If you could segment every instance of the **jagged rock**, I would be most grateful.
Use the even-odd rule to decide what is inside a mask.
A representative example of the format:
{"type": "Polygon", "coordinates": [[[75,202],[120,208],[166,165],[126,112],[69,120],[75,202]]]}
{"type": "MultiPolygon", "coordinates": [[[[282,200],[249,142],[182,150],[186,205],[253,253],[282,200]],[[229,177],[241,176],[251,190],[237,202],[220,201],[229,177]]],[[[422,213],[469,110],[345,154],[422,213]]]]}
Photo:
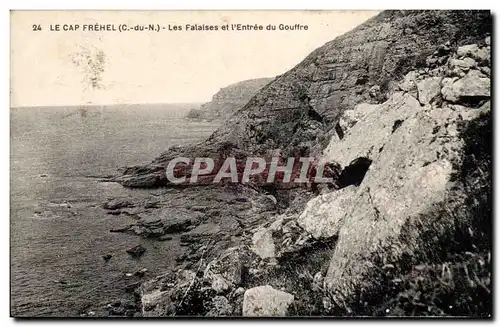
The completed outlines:
{"type": "Polygon", "coordinates": [[[336,161],[343,166],[348,166],[355,158],[364,157],[370,158],[377,155],[387,139],[389,139],[393,133],[393,127],[401,124],[411,115],[421,107],[419,102],[408,93],[397,92],[389,100],[384,103],[376,110],[364,116],[364,124],[358,123],[352,127],[342,141],[333,140],[329,146],[325,149],[325,155],[328,160],[336,161]]]}
{"type": "Polygon", "coordinates": [[[241,284],[244,267],[245,256],[243,252],[244,250],[240,248],[229,248],[215,259],[208,263],[204,273],[204,280],[208,281],[217,294],[223,293],[241,284]]]}
{"type": "Polygon", "coordinates": [[[276,250],[272,235],[272,231],[266,228],[262,228],[255,232],[252,238],[252,251],[256,254],[263,259],[268,258],[274,258],[276,255],[276,250]]]}
{"type": "Polygon", "coordinates": [[[252,206],[251,211],[254,214],[256,214],[268,211],[272,211],[276,209],[277,202],[276,198],[272,195],[262,195],[250,201],[252,206]]]}
{"type": "MultiPolygon", "coordinates": [[[[463,197],[468,193],[459,190],[462,184],[455,177],[462,162],[464,145],[460,132],[463,116],[451,108],[420,107],[412,97],[395,94],[374,113],[356,124],[341,142],[331,142],[330,157],[345,161],[367,153],[373,161],[355,196],[349,197],[344,205],[346,214],[338,219],[343,221],[325,281],[325,286],[338,306],[343,307],[353,299],[357,289],[368,287],[377,277],[374,268],[377,262],[394,262],[403,258],[413,257],[420,251],[433,251],[432,243],[447,237],[451,225],[471,223],[466,216],[453,216],[442,212],[443,205],[448,210],[464,206],[463,197]],[[387,128],[395,114],[405,122],[391,133],[387,128]],[[377,131],[376,135],[371,135],[371,131],[377,131]],[[383,152],[372,150],[383,148],[383,152]]],[[[465,107],[463,111],[477,111],[465,107]]]]}
{"type": "Polygon", "coordinates": [[[459,76],[461,74],[460,73],[469,71],[471,68],[475,68],[477,65],[476,61],[474,59],[466,57],[467,58],[459,59],[450,59],[449,64],[449,69],[451,70],[451,74],[455,76],[459,76]]]}
{"type": "Polygon", "coordinates": [[[273,232],[281,230],[283,226],[283,224],[285,220],[285,216],[284,215],[280,215],[269,225],[269,229],[273,232]]]}
{"type": "Polygon", "coordinates": [[[142,256],[145,252],[146,250],[147,249],[140,245],[137,245],[125,251],[133,257],[137,257],[135,258],[142,256]]]}
{"type": "Polygon", "coordinates": [[[245,291],[243,303],[243,316],[252,317],[252,316],[269,317],[286,316],[288,308],[294,300],[294,296],[288,293],[275,289],[268,285],[251,288],[245,291]]]}
{"type": "Polygon", "coordinates": [[[134,206],[133,203],[130,202],[130,200],[121,198],[118,198],[110,200],[107,202],[103,203],[102,207],[107,210],[115,210],[123,208],[133,207],[134,206]]]}
{"type": "Polygon", "coordinates": [[[152,188],[163,185],[161,184],[166,180],[164,174],[158,173],[150,173],[152,174],[140,175],[133,175],[123,176],[115,180],[126,187],[133,188],[152,188]]]}
{"type": "Polygon", "coordinates": [[[475,59],[482,63],[487,64],[489,63],[490,53],[490,51],[488,47],[484,48],[480,48],[477,44],[468,44],[470,45],[465,45],[458,48],[457,51],[457,55],[461,57],[470,57],[475,59]]]}
{"type": "Polygon", "coordinates": [[[470,121],[476,119],[482,115],[485,115],[491,111],[491,103],[492,102],[488,101],[479,108],[474,110],[470,110],[470,108],[458,105],[455,105],[453,109],[457,111],[462,119],[466,121],[470,121]]]}
{"type": "Polygon", "coordinates": [[[215,296],[212,300],[212,307],[208,313],[207,312],[206,316],[217,317],[224,316],[228,316],[232,315],[233,309],[228,299],[222,296],[215,296]]]}
{"type": "Polygon", "coordinates": [[[491,69],[488,67],[480,67],[480,71],[489,77],[490,77],[491,73],[491,69]]]}
{"type": "Polygon", "coordinates": [[[378,98],[380,95],[380,90],[381,90],[379,85],[375,85],[371,87],[369,91],[369,95],[373,98],[378,98]]]}
{"type": "Polygon", "coordinates": [[[454,100],[459,100],[455,98],[454,99],[453,92],[453,86],[454,82],[458,80],[458,77],[447,77],[442,79],[442,87],[441,92],[445,100],[449,100],[448,99],[453,97],[453,99],[454,100]]]}
{"type": "Polygon", "coordinates": [[[321,195],[308,202],[306,207],[297,219],[298,226],[300,226],[314,237],[317,238],[327,238],[338,234],[345,216],[348,215],[348,211],[352,209],[351,204],[352,198],[354,198],[357,190],[356,186],[350,186],[340,190],[321,195]]]}
{"type": "Polygon", "coordinates": [[[417,98],[418,94],[417,87],[417,83],[419,75],[418,72],[414,71],[410,71],[404,76],[403,81],[399,84],[399,88],[403,91],[407,92],[414,97],[417,98]]]}
{"type": "Polygon", "coordinates": [[[126,187],[133,188],[152,188],[160,186],[165,184],[166,178],[165,167],[157,165],[149,165],[145,166],[136,166],[128,167],[122,170],[122,176],[115,177],[114,180],[115,181],[126,187]]]}
{"type": "Polygon", "coordinates": [[[235,289],[233,293],[233,295],[237,297],[243,295],[244,295],[245,291],[246,290],[242,287],[238,287],[240,288],[235,289]]]}
{"type": "Polygon", "coordinates": [[[263,241],[263,249],[252,247],[252,251],[257,254],[265,265],[273,266],[277,263],[276,259],[295,254],[300,254],[303,249],[311,244],[311,235],[296,223],[296,217],[300,213],[294,211],[293,207],[289,207],[285,214],[278,216],[267,228],[268,222],[256,229],[254,235],[256,241],[263,241]],[[263,236],[263,239],[255,237],[257,236],[263,236]]]}
{"type": "Polygon", "coordinates": [[[241,109],[237,111],[206,141],[195,145],[170,149],[160,156],[150,165],[124,170],[124,175],[116,180],[129,187],[154,187],[168,184],[162,170],[173,157],[213,156],[218,159],[220,152],[228,155],[242,152],[253,154],[259,154],[279,150],[286,156],[300,154],[318,155],[327,143],[342,112],[368,100],[379,102],[390,93],[392,82],[398,80],[411,71],[421,60],[421,54],[433,53],[439,45],[448,41],[451,47],[482,40],[491,27],[491,16],[489,11],[385,11],[349,32],[315,50],[294,68],[275,79],[259,91],[241,109]],[[413,29],[419,35],[403,33],[411,25],[419,28],[413,29]],[[375,85],[380,89],[374,99],[370,94],[375,85]]]}
{"type": "Polygon", "coordinates": [[[211,286],[214,291],[218,294],[222,294],[227,292],[230,288],[231,286],[226,279],[225,279],[219,274],[213,274],[211,277],[211,286]]]}
{"type": "Polygon", "coordinates": [[[418,100],[422,105],[426,105],[431,103],[440,95],[441,89],[441,83],[442,77],[431,77],[421,81],[417,83],[418,95],[418,100]]]}
{"type": "Polygon", "coordinates": [[[165,234],[179,233],[188,230],[190,227],[198,224],[200,217],[204,214],[197,212],[192,212],[188,210],[175,210],[171,208],[165,208],[151,213],[143,213],[139,214],[140,220],[132,227],[132,231],[136,234],[145,237],[161,237],[165,234]]]}
{"type": "Polygon", "coordinates": [[[451,102],[467,101],[476,98],[490,98],[490,86],[491,84],[490,79],[476,70],[471,70],[462,78],[457,80],[444,78],[443,83],[443,87],[441,91],[444,99],[451,102]]]}
{"type": "Polygon", "coordinates": [[[112,257],[112,255],[110,254],[106,254],[102,256],[103,260],[106,262],[108,262],[112,257]]]}
{"type": "Polygon", "coordinates": [[[363,119],[366,115],[379,108],[379,104],[371,104],[363,103],[355,106],[355,108],[351,110],[345,110],[339,122],[344,131],[349,130],[358,120],[363,119]]]}
{"type": "Polygon", "coordinates": [[[148,293],[142,294],[141,299],[142,307],[143,312],[151,311],[155,309],[156,309],[157,305],[161,303],[163,299],[164,300],[168,298],[168,292],[166,291],[162,291],[158,289],[157,289],[150,293],[148,293]]]}

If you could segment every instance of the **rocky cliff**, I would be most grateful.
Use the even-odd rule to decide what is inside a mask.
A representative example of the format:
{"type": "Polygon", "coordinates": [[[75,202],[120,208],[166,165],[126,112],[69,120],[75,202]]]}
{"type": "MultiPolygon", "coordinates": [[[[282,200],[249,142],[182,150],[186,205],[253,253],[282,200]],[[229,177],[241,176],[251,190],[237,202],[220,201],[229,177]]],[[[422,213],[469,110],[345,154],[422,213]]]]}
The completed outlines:
{"type": "Polygon", "coordinates": [[[202,204],[202,208],[179,208],[167,199],[159,211],[145,215],[128,232],[155,237],[170,233],[183,233],[181,239],[189,249],[178,268],[142,285],[138,291],[142,298],[143,314],[147,316],[170,315],[424,315],[491,316],[491,188],[492,184],[490,79],[491,61],[491,17],[488,11],[386,11],[316,50],[294,68],[268,84],[206,141],[193,146],[171,148],[147,166],[128,167],[117,180],[127,187],[169,186],[164,174],[165,164],[175,156],[210,156],[278,153],[282,155],[319,155],[342,168],[337,188],[313,192],[302,189],[285,190],[250,188],[241,185],[203,187],[203,197],[194,195],[196,188],[186,189],[182,199],[202,204]]]}
{"type": "MultiPolygon", "coordinates": [[[[389,272],[376,269],[391,265],[387,270],[404,270],[403,265],[425,263],[429,261],[439,262],[452,253],[460,252],[472,244],[487,242],[489,216],[482,211],[491,207],[491,165],[490,48],[488,39],[483,42],[463,46],[452,52],[446,43],[427,58],[423,69],[408,73],[401,84],[403,91],[394,93],[384,104],[373,106],[368,110],[357,107],[352,111],[359,113],[354,125],[348,128],[342,140],[333,140],[325,150],[325,156],[344,165],[359,157],[368,157],[372,162],[360,187],[344,189],[341,195],[333,193],[328,194],[330,201],[318,201],[308,205],[311,211],[303,215],[302,219],[313,219],[303,226],[314,226],[318,216],[313,213],[326,205],[331,214],[326,220],[335,224],[339,239],[332,256],[325,283],[339,306],[346,306],[348,300],[364,298],[364,294],[357,293],[367,285],[373,286],[373,280],[382,280],[389,272]],[[480,149],[472,144],[483,144],[480,149]]],[[[351,117],[356,115],[344,112],[351,117]]]]}
{"type": "Polygon", "coordinates": [[[293,69],[278,77],[264,87],[244,106],[238,110],[206,141],[194,146],[168,149],[149,166],[135,167],[125,170],[121,181],[124,185],[134,187],[151,187],[169,184],[159,171],[171,159],[180,155],[190,157],[198,155],[219,156],[223,151],[226,155],[233,152],[262,153],[280,153],[285,156],[296,154],[319,154],[335,133],[335,127],[342,112],[362,102],[375,104],[385,101],[390,93],[397,89],[397,82],[411,70],[424,66],[426,58],[436,50],[440,44],[447,42],[454,47],[478,41],[492,28],[488,11],[385,11],[351,31],[315,50],[293,69]]]}
{"type": "Polygon", "coordinates": [[[192,118],[214,120],[224,120],[229,117],[235,112],[246,104],[260,89],[273,80],[273,78],[259,78],[257,79],[245,80],[222,88],[213,96],[211,101],[202,105],[200,109],[196,109],[192,111],[190,116],[196,116],[187,118],[192,118]]]}

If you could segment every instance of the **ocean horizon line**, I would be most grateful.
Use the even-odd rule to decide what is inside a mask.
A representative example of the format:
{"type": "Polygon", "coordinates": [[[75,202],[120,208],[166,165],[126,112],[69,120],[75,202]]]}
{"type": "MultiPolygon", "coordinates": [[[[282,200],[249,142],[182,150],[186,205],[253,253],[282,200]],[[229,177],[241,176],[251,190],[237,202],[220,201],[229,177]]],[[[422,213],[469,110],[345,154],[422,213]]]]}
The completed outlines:
{"type": "Polygon", "coordinates": [[[90,108],[107,107],[130,106],[141,106],[145,105],[158,106],[170,105],[193,106],[200,106],[207,102],[153,102],[149,103],[145,102],[143,103],[118,103],[96,104],[75,104],[53,105],[37,105],[15,106],[9,105],[9,109],[21,109],[44,108],[74,108],[83,107],[90,108]]]}

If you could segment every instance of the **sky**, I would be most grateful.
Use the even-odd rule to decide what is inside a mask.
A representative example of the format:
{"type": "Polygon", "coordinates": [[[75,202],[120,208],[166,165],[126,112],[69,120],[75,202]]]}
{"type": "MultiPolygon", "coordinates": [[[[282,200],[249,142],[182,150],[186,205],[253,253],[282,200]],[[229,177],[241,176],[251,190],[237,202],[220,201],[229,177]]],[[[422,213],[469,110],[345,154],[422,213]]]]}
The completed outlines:
{"type": "Polygon", "coordinates": [[[273,77],[291,69],[315,49],[355,27],[378,13],[373,11],[136,11],[11,11],[11,107],[30,106],[54,106],[92,104],[175,103],[208,102],[220,88],[242,80],[264,77],[273,77]],[[111,25],[117,29],[122,23],[128,26],[156,24],[166,28],[157,32],[141,31],[94,31],[82,30],[95,23],[111,25]],[[222,24],[244,24],[277,25],[277,31],[221,31],[222,24]],[[206,24],[219,26],[219,31],[186,31],[186,24],[206,24]],[[296,25],[308,25],[308,30],[280,31],[279,24],[296,25]],[[63,31],[64,25],[74,27],[79,24],[79,30],[63,31]],[[183,31],[169,31],[169,26],[182,26],[183,31]]]}

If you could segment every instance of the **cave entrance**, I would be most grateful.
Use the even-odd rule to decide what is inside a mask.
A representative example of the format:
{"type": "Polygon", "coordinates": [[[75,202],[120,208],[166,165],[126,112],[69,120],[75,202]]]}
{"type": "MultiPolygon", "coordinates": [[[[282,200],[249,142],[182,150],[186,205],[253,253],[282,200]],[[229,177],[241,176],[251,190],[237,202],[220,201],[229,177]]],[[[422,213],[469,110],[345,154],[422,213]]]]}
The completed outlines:
{"type": "Polygon", "coordinates": [[[338,181],[339,188],[343,188],[352,185],[359,186],[363,180],[372,162],[372,160],[368,158],[364,157],[359,157],[350,162],[350,164],[343,169],[338,181]]]}

